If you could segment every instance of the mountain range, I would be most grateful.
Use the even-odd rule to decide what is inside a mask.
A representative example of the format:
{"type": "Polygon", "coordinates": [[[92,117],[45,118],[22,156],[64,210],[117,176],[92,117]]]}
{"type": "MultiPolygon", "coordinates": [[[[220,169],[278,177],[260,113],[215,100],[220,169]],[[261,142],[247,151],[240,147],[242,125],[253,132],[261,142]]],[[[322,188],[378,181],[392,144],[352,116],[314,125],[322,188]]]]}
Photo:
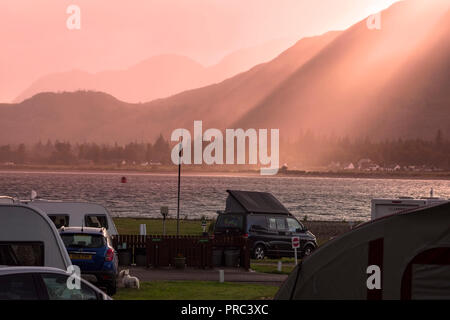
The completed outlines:
{"type": "MultiPolygon", "coordinates": [[[[438,128],[448,137],[450,136],[450,46],[450,14],[448,1],[409,0],[396,3],[381,13],[381,30],[370,30],[364,20],[343,31],[334,31],[318,36],[302,39],[271,61],[257,65],[246,71],[216,83],[145,103],[124,102],[106,93],[87,91],[52,93],[40,93],[19,103],[0,105],[0,143],[15,143],[43,141],[53,139],[83,142],[113,142],[124,143],[137,140],[153,140],[162,132],[167,138],[176,127],[192,130],[193,120],[203,120],[203,128],[280,128],[280,139],[293,140],[302,132],[309,130],[321,135],[368,137],[375,139],[398,138],[433,138],[438,128]]],[[[131,88],[141,84],[129,83],[131,88]]],[[[193,83],[192,89],[202,84],[193,83]]]]}
{"type": "Polygon", "coordinates": [[[96,73],[92,73],[80,70],[74,70],[65,72],[48,74],[34,82],[19,95],[13,102],[18,103],[40,92],[56,92],[86,90],[101,91],[112,95],[120,100],[137,103],[162,98],[187,90],[201,87],[224,80],[248,69],[259,63],[269,61],[291,45],[293,41],[288,39],[277,39],[255,46],[238,50],[227,55],[216,64],[206,67],[195,61],[185,56],[174,54],[165,54],[154,56],[124,70],[108,70],[96,73]]]}

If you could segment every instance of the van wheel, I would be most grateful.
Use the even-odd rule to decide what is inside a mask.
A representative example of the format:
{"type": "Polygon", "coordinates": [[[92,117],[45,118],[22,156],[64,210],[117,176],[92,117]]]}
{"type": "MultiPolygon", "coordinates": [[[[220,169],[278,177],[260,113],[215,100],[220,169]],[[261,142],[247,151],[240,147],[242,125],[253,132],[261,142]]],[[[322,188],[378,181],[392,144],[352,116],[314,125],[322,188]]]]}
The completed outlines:
{"type": "Polygon", "coordinates": [[[311,255],[315,248],[311,245],[307,245],[304,250],[303,253],[303,257],[307,257],[307,256],[311,255]]]}
{"type": "Polygon", "coordinates": [[[253,255],[255,259],[260,260],[264,259],[265,255],[265,247],[262,245],[257,245],[254,250],[253,253],[253,255]]]}

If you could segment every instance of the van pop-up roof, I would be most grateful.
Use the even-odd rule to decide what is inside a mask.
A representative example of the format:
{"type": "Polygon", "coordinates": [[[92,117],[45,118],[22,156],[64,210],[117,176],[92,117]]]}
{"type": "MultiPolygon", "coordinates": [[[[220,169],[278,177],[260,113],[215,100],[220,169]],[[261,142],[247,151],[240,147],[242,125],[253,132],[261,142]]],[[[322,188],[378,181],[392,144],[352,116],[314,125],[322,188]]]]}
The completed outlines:
{"type": "Polygon", "coordinates": [[[281,214],[290,215],[290,213],[272,194],[265,192],[242,191],[234,190],[227,190],[229,195],[226,200],[226,204],[225,213],[253,213],[276,214],[281,214]]]}

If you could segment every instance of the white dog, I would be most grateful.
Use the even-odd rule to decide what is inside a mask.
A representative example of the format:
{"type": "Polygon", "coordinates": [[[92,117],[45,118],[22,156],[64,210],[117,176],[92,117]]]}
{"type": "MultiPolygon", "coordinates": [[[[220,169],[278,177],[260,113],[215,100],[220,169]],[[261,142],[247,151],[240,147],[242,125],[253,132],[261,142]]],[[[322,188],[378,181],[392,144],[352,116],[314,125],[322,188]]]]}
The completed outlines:
{"type": "Polygon", "coordinates": [[[125,270],[120,271],[119,275],[119,279],[121,279],[122,283],[125,288],[135,288],[139,289],[140,287],[140,282],[138,278],[133,276],[130,276],[129,271],[129,269],[125,269],[125,270]]]}

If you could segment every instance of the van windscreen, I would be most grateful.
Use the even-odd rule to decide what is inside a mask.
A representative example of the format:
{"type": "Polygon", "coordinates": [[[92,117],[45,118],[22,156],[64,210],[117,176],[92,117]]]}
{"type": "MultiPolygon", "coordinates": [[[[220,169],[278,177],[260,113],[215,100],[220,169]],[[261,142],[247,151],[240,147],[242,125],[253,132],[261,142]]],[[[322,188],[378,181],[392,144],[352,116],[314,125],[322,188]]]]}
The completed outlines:
{"type": "Polygon", "coordinates": [[[227,229],[242,230],[243,228],[243,215],[223,214],[218,217],[215,228],[219,230],[222,229],[227,229]]]}

